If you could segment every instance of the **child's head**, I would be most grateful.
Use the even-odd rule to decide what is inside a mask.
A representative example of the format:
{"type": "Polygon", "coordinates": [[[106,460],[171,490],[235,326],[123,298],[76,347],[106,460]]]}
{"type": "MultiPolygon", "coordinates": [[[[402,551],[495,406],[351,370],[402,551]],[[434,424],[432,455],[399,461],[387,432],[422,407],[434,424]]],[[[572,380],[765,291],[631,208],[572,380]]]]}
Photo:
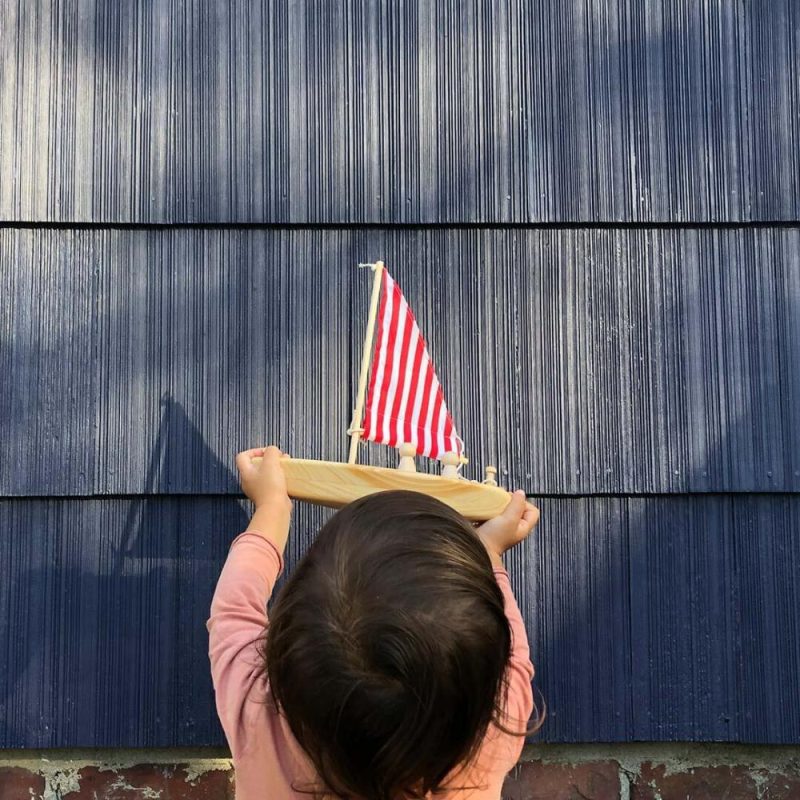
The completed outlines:
{"type": "Polygon", "coordinates": [[[453,768],[471,758],[499,707],[512,642],[502,594],[483,545],[468,521],[444,504],[419,493],[394,491],[372,495],[343,508],[327,523],[282,590],[272,610],[266,648],[267,667],[272,693],[294,734],[312,760],[327,788],[337,794],[383,800],[435,790],[453,768]]]}

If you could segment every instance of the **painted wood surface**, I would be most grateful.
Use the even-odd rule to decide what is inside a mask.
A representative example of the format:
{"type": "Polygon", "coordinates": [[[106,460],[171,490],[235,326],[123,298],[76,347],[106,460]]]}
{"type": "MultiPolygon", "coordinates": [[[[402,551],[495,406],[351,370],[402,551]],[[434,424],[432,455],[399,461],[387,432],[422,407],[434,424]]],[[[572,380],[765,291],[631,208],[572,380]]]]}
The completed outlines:
{"type": "MultiPolygon", "coordinates": [[[[542,735],[549,741],[704,740],[764,742],[800,742],[799,672],[800,618],[794,613],[800,602],[800,498],[796,495],[705,495],[666,497],[536,498],[543,514],[539,532],[510,560],[510,573],[528,628],[539,688],[551,714],[542,735]]],[[[246,521],[244,504],[230,497],[147,497],[0,501],[0,630],[2,641],[0,677],[0,742],[5,747],[221,745],[209,676],[205,624],[214,583],[230,540],[246,521]]],[[[298,506],[287,553],[289,571],[326,515],[321,510],[298,506]]]]}
{"type": "MultiPolygon", "coordinates": [[[[424,331],[473,465],[497,464],[500,485],[526,488],[542,507],[541,530],[510,563],[550,716],[542,736],[553,741],[696,740],[799,743],[800,419],[800,3],[481,0],[468,8],[448,0],[133,3],[0,3],[0,723],[0,747],[163,746],[221,744],[208,675],[204,620],[225,549],[247,519],[232,470],[235,451],[275,441],[294,455],[344,460],[369,287],[354,264],[383,258],[401,282],[424,331]]],[[[288,559],[292,568],[325,516],[300,507],[288,559]]],[[[392,455],[372,448],[369,461],[383,466],[392,455]]]]}
{"type": "MultiPolygon", "coordinates": [[[[388,260],[416,312],[470,459],[465,475],[482,480],[482,464],[498,465],[501,485],[547,494],[800,491],[800,228],[545,230],[55,230],[0,230],[4,333],[0,369],[12,379],[0,384],[0,431],[9,456],[0,463],[0,490],[7,495],[55,495],[236,492],[229,469],[236,450],[274,442],[294,456],[344,461],[370,290],[369,277],[354,265],[380,252],[388,260]],[[148,482],[154,451],[165,435],[171,440],[155,490],[148,482]],[[174,429],[170,403],[188,422],[174,429]],[[197,458],[197,441],[215,457],[197,458]]],[[[364,445],[366,463],[396,464],[396,453],[364,445]]]]}
{"type": "Polygon", "coordinates": [[[178,4],[137,0],[123,3],[32,1],[0,4],[1,55],[0,108],[0,219],[103,222],[304,223],[618,222],[627,221],[701,222],[797,220],[800,209],[800,5],[794,0],[740,2],[673,0],[476,0],[467,11],[453,0],[394,0],[390,2],[260,0],[191,0],[178,4]]]}

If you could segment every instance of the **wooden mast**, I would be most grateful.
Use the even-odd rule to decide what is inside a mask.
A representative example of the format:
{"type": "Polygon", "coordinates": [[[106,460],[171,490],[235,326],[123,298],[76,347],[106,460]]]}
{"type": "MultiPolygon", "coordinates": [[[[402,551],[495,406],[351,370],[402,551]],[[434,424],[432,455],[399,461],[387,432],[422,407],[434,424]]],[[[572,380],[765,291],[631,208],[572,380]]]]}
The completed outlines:
{"type": "Polygon", "coordinates": [[[367,326],[364,342],[357,393],[356,403],[350,427],[347,431],[351,438],[348,463],[354,464],[356,461],[358,444],[363,433],[362,422],[364,399],[369,369],[373,337],[382,277],[384,269],[384,264],[381,260],[373,264],[359,264],[359,267],[369,266],[374,273],[367,326]]]}

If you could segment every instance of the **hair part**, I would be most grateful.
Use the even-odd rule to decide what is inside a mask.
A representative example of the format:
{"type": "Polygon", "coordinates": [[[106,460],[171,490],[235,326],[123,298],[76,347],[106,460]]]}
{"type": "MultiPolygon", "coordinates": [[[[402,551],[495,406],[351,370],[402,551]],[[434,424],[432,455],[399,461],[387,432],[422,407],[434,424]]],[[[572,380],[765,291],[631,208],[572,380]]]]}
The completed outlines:
{"type": "Polygon", "coordinates": [[[417,797],[442,789],[445,779],[474,757],[490,723],[501,725],[512,636],[489,556],[473,528],[461,515],[439,501],[417,492],[391,491],[372,495],[347,505],[329,520],[280,592],[272,610],[264,654],[272,696],[296,738],[313,763],[324,786],[313,791],[376,800],[417,797]]]}

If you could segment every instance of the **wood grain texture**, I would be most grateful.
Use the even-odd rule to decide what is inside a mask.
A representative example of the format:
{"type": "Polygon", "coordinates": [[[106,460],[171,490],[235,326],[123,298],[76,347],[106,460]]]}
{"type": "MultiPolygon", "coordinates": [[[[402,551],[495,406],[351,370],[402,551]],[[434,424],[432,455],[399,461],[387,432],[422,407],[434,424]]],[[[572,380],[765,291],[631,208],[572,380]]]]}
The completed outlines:
{"type": "MultiPolygon", "coordinates": [[[[274,442],[290,453],[343,461],[350,415],[369,289],[353,265],[383,258],[402,285],[424,330],[472,465],[497,464],[500,484],[541,494],[541,528],[508,561],[550,715],[542,736],[552,741],[722,741],[799,743],[800,543],[800,3],[699,0],[395,0],[188,0],[177,2],[0,2],[0,684],[0,747],[151,747],[223,743],[211,694],[203,622],[227,545],[247,520],[232,468],[235,451],[274,442]]],[[[291,571],[329,512],[299,503],[286,557],[291,571]]],[[[371,447],[365,461],[384,467],[394,455],[371,447]]]]}
{"type": "MultiPolygon", "coordinates": [[[[0,372],[0,431],[8,456],[0,461],[0,490],[7,495],[66,495],[237,492],[230,470],[234,452],[271,443],[294,455],[344,462],[370,289],[356,263],[384,256],[416,312],[469,459],[464,475],[481,481],[483,464],[497,465],[502,486],[543,494],[800,491],[800,228],[761,229],[519,230],[0,230],[0,372]]],[[[383,447],[364,445],[358,460],[377,466],[395,465],[396,454],[383,447]]]]}
{"type": "MultiPolygon", "coordinates": [[[[716,495],[636,498],[540,498],[540,528],[506,560],[528,631],[539,686],[550,714],[541,736],[548,741],[729,741],[800,743],[800,675],[796,669],[800,654],[800,496],[716,495]]],[[[231,540],[246,526],[248,506],[232,497],[155,497],[0,500],[0,747],[143,747],[222,744],[209,676],[205,625],[214,584],[231,540]]],[[[331,512],[298,502],[286,554],[289,574],[331,512]]]]}
{"type": "Polygon", "coordinates": [[[406,472],[396,469],[345,463],[290,458],[282,460],[282,467],[286,476],[288,493],[294,498],[333,508],[339,508],[355,500],[381,491],[400,490],[420,492],[436,499],[453,508],[470,521],[484,521],[500,514],[508,504],[511,495],[505,490],[461,479],[453,479],[431,474],[406,472]]]}
{"type": "Polygon", "coordinates": [[[800,5],[794,0],[721,2],[716,0],[477,0],[469,5],[429,0],[366,2],[355,0],[188,0],[181,2],[0,2],[0,220],[147,223],[225,223],[696,222],[800,219],[800,5]]]}

